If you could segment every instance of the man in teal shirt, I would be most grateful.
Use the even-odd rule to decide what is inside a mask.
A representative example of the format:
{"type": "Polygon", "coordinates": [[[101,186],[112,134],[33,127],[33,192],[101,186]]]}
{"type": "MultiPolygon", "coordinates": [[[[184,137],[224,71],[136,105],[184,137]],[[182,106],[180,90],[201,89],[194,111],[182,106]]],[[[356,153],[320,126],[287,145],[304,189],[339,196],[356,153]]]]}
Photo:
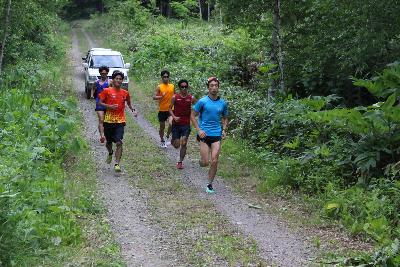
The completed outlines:
{"type": "Polygon", "coordinates": [[[208,176],[208,183],[206,188],[206,192],[211,193],[215,193],[212,184],[217,171],[218,159],[221,147],[221,139],[225,139],[228,122],[228,106],[225,100],[221,99],[218,95],[220,81],[215,77],[210,77],[207,82],[209,94],[200,99],[193,108],[191,115],[191,120],[193,125],[197,131],[197,139],[200,144],[200,166],[204,167],[210,165],[208,176]],[[195,117],[199,115],[199,124],[195,117]],[[211,163],[209,160],[209,155],[211,151],[211,163]],[[221,125],[221,120],[222,122],[222,128],[221,125]]]}

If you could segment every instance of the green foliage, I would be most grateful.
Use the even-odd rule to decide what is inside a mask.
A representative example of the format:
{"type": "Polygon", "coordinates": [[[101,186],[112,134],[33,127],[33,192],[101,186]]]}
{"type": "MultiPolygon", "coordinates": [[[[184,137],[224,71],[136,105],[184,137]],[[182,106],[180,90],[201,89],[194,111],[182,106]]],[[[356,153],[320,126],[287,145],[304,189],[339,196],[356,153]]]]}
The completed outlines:
{"type": "MultiPolygon", "coordinates": [[[[67,152],[81,149],[85,144],[76,134],[76,103],[70,99],[63,99],[64,89],[60,83],[65,72],[64,65],[59,63],[65,59],[66,46],[62,37],[40,27],[34,35],[27,36],[36,22],[30,21],[34,15],[38,15],[37,22],[42,23],[52,21],[60,32],[65,30],[52,15],[50,8],[55,6],[43,4],[42,10],[35,1],[24,3],[33,10],[18,21],[27,28],[16,30],[17,34],[24,32],[25,36],[16,36],[14,32],[11,36],[12,43],[7,47],[14,52],[10,55],[15,61],[6,65],[1,86],[0,99],[0,178],[0,266],[31,266],[35,259],[51,254],[50,252],[65,246],[75,246],[81,242],[81,231],[77,224],[76,216],[92,206],[93,201],[88,201],[78,205],[65,198],[64,183],[65,174],[62,165],[67,152]],[[30,47],[21,47],[28,43],[30,47]]],[[[25,0],[14,4],[17,8],[25,0]]],[[[82,200],[87,196],[83,194],[82,200]]]]}
{"type": "MultiPolygon", "coordinates": [[[[375,42],[369,42],[364,38],[371,38],[371,32],[361,26],[368,16],[379,21],[385,6],[392,6],[394,2],[380,3],[370,0],[368,8],[359,1],[334,5],[333,1],[309,1],[302,3],[284,3],[284,22],[285,63],[289,86],[293,88],[293,95],[308,96],[301,99],[296,99],[290,95],[283,99],[266,99],[266,92],[273,78],[272,67],[267,60],[270,26],[270,6],[264,1],[236,2],[228,7],[226,1],[220,1],[222,10],[233,10],[230,24],[238,26],[234,29],[217,24],[190,23],[184,28],[179,22],[162,18],[150,18],[146,27],[124,26],[124,20],[135,19],[122,13],[117,25],[121,32],[111,34],[109,44],[127,54],[133,64],[133,76],[140,80],[156,84],[161,70],[166,68],[170,70],[173,83],[182,78],[188,78],[194,95],[199,98],[206,93],[205,86],[206,77],[215,75],[221,78],[221,95],[229,102],[230,116],[230,135],[244,139],[257,153],[257,161],[269,162],[262,187],[267,190],[295,191],[320,199],[322,215],[339,221],[353,233],[372,239],[381,246],[380,252],[368,259],[372,262],[396,262],[397,250],[387,249],[395,238],[399,238],[400,208],[398,183],[400,168],[399,108],[396,104],[399,87],[399,65],[395,63],[371,80],[354,79],[355,83],[349,85],[351,75],[366,76],[371,71],[376,71],[395,58],[396,52],[392,55],[388,51],[399,45],[395,36],[397,29],[384,27],[383,33],[375,42]],[[359,93],[360,102],[378,102],[373,105],[353,108],[343,108],[343,101],[354,105],[353,95],[362,91],[349,89],[356,87],[366,87],[369,92],[368,99],[359,93]],[[252,21],[257,16],[261,16],[260,23],[252,21]],[[372,14],[374,3],[379,12],[372,14]],[[358,16],[364,10],[368,15],[358,16]],[[354,21],[357,26],[348,28],[354,21]],[[378,57],[378,65],[372,65],[378,57]],[[326,96],[309,96],[319,94],[326,96]]],[[[109,23],[116,16],[109,16],[95,21],[96,25],[109,23]]],[[[173,5],[184,14],[184,3],[173,5]]],[[[388,11],[389,17],[396,21],[392,13],[388,11]]],[[[134,16],[144,16],[137,11],[134,16]]]]}
{"type": "MultiPolygon", "coordinates": [[[[15,260],[14,255],[31,254],[38,250],[54,246],[74,244],[79,241],[80,232],[75,223],[75,212],[70,208],[63,195],[63,183],[64,173],[61,167],[61,163],[64,155],[71,145],[71,140],[83,144],[78,138],[73,136],[74,122],[71,117],[73,103],[69,101],[62,101],[52,96],[44,97],[31,96],[35,88],[42,83],[33,81],[13,80],[12,82],[20,83],[17,90],[6,86],[0,93],[0,107],[4,110],[0,114],[0,152],[0,204],[1,224],[0,235],[2,240],[0,247],[0,262],[6,265],[15,260]]],[[[7,80],[5,84],[10,84],[7,80]]]]}
{"type": "Polygon", "coordinates": [[[284,38],[287,82],[294,92],[302,96],[312,95],[328,95],[334,93],[344,97],[344,101],[349,105],[357,103],[369,103],[374,100],[362,90],[355,90],[348,78],[353,75],[367,77],[374,73],[381,70],[385,65],[398,59],[400,49],[399,28],[392,27],[393,23],[399,23],[398,11],[400,7],[397,0],[381,1],[372,0],[362,1],[337,1],[329,0],[323,1],[308,0],[299,2],[283,3],[282,9],[283,15],[284,38]]]}
{"type": "MultiPolygon", "coordinates": [[[[9,33],[6,43],[4,55],[4,65],[14,65],[23,59],[32,62],[39,62],[43,60],[48,60],[55,59],[61,53],[60,46],[55,44],[55,40],[53,34],[59,30],[57,27],[61,24],[56,14],[66,1],[43,1],[21,0],[21,1],[12,1],[10,25],[8,33],[9,33]]],[[[0,15],[1,22],[3,21],[4,11],[0,15]]],[[[0,32],[3,33],[2,29],[0,32]]]]}

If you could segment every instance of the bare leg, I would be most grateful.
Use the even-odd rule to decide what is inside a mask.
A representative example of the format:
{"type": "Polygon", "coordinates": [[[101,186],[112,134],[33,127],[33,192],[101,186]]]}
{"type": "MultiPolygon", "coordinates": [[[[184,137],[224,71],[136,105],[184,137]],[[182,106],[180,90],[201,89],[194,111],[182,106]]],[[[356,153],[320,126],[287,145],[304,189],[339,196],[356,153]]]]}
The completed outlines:
{"type": "Polygon", "coordinates": [[[164,142],[164,134],[165,126],[165,122],[160,122],[159,134],[161,142],[164,142]]]}
{"type": "Polygon", "coordinates": [[[181,163],[184,159],[186,154],[187,148],[187,136],[186,138],[185,136],[180,139],[180,161],[181,163]]]}
{"type": "Polygon", "coordinates": [[[103,127],[104,119],[104,111],[97,111],[98,121],[99,121],[98,128],[100,135],[101,138],[104,138],[104,125],[103,127]]]}
{"type": "Polygon", "coordinates": [[[168,125],[166,136],[168,138],[169,138],[172,130],[172,120],[173,120],[172,116],[169,116],[167,121],[168,125]]]}
{"type": "Polygon", "coordinates": [[[180,139],[173,139],[171,143],[172,143],[173,147],[177,149],[180,147],[181,143],[180,139]]]}
{"type": "Polygon", "coordinates": [[[200,142],[200,156],[201,158],[199,163],[201,167],[204,167],[209,165],[209,153],[210,149],[208,145],[206,143],[202,142],[200,142]]]}
{"type": "Polygon", "coordinates": [[[115,160],[116,164],[119,164],[121,159],[122,153],[122,142],[117,142],[116,145],[115,160]]]}
{"type": "Polygon", "coordinates": [[[112,146],[113,146],[112,142],[108,143],[107,141],[106,146],[107,149],[109,154],[111,155],[113,153],[112,146]]]}
{"type": "Polygon", "coordinates": [[[209,183],[211,184],[213,181],[215,177],[217,170],[218,163],[218,159],[221,147],[221,142],[219,141],[211,144],[211,163],[210,168],[208,173],[209,183]]]}

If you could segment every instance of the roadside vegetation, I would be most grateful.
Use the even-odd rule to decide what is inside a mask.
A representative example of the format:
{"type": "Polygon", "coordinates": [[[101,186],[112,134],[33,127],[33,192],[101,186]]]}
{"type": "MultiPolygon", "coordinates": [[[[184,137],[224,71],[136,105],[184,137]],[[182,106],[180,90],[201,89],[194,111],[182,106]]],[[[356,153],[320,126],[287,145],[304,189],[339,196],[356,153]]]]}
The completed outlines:
{"type": "Polygon", "coordinates": [[[70,65],[68,55],[68,26],[56,17],[54,6],[39,5],[36,1],[18,1],[12,5],[13,16],[18,16],[19,12],[26,14],[17,20],[11,19],[9,34],[5,52],[0,95],[0,266],[63,266],[68,265],[123,266],[119,252],[119,247],[114,241],[104,214],[104,210],[96,195],[96,178],[93,173],[94,163],[87,155],[90,151],[81,136],[80,126],[82,119],[76,111],[77,107],[72,87],[70,65]]]}
{"type": "MultiPolygon", "coordinates": [[[[157,15],[155,6],[142,6],[136,1],[126,1],[108,5],[108,14],[92,16],[92,31],[106,27],[112,23],[119,31],[113,31],[106,39],[110,47],[121,51],[132,64],[131,76],[135,78],[145,100],[143,104],[148,118],[154,117],[149,111],[154,110],[152,104],[147,104],[159,79],[159,71],[165,68],[171,70],[172,79],[189,78],[195,96],[200,97],[206,93],[205,81],[208,76],[215,75],[222,79],[222,94],[230,103],[230,135],[252,149],[243,156],[243,165],[254,162],[252,169],[257,169],[259,191],[289,197],[294,194],[308,201],[321,218],[343,225],[350,233],[376,245],[376,252],[339,257],[331,261],[342,265],[360,264],[397,266],[400,262],[399,244],[400,230],[399,131],[400,121],[397,99],[400,93],[400,67],[393,49],[399,46],[398,32],[391,27],[387,28],[390,19],[397,20],[391,11],[382,16],[388,6],[395,7],[392,1],[374,6],[376,12],[372,13],[372,2],[355,1],[351,4],[341,4],[336,12],[332,11],[333,1],[307,1],[307,5],[300,7],[295,4],[283,7],[295,17],[287,22],[290,27],[283,27],[282,33],[289,38],[286,48],[287,61],[286,90],[277,92],[274,97],[269,94],[270,89],[279,77],[277,70],[268,57],[272,18],[271,11],[260,7],[257,1],[239,11],[224,5],[224,1],[220,1],[211,20],[206,22],[193,18],[189,6],[183,10],[176,0],[172,6],[172,19],[157,15]],[[357,31],[348,30],[343,23],[334,24],[335,30],[315,23],[321,18],[330,21],[336,21],[337,16],[363,10],[367,15],[345,21],[358,26],[357,31]],[[371,37],[361,25],[366,20],[369,15],[382,24],[384,35],[379,35],[375,42],[367,42],[371,37]],[[263,20],[256,22],[249,15],[254,13],[258,6],[263,12],[263,20]],[[362,46],[340,47],[340,43],[362,43],[362,46]],[[319,49],[330,42],[330,50],[319,49]],[[301,38],[306,42],[297,41],[301,47],[295,46],[295,40],[301,38]],[[302,19],[295,14],[307,14],[302,19]],[[337,45],[331,41],[339,38],[337,45]],[[319,40],[319,46],[312,40],[319,40]]],[[[226,155],[238,149],[234,145],[223,148],[226,155]]]]}
{"type": "MultiPolygon", "coordinates": [[[[238,1],[222,0],[210,1],[90,0],[85,7],[80,1],[74,1],[0,0],[2,11],[0,18],[4,26],[0,28],[2,38],[0,99],[0,265],[11,266],[50,265],[67,259],[73,250],[90,244],[85,226],[90,225],[105,235],[87,253],[79,256],[95,265],[120,265],[118,250],[108,232],[106,221],[96,222],[95,216],[101,217],[102,209],[93,198],[94,184],[74,172],[74,164],[87,171],[92,166],[77,160],[88,150],[80,135],[75,100],[67,97],[69,84],[65,77],[67,31],[56,14],[67,19],[92,14],[92,30],[106,41],[110,47],[121,51],[133,66],[130,73],[147,102],[158,81],[160,69],[169,68],[174,79],[189,78],[194,96],[200,97],[206,93],[205,80],[212,75],[220,77],[223,97],[229,101],[231,114],[230,135],[235,141],[224,147],[223,155],[242,152],[241,159],[230,158],[242,166],[239,173],[230,172],[232,176],[248,177],[258,176],[257,188],[261,194],[289,197],[296,195],[308,201],[320,217],[343,226],[350,233],[375,244],[374,252],[360,252],[356,255],[335,255],[330,264],[376,266],[400,266],[400,116],[398,101],[400,94],[400,37],[399,18],[400,6],[397,0],[380,1],[370,0],[341,1],[327,0],[284,1],[238,1]],[[89,187],[80,192],[79,181],[89,187]]],[[[146,110],[154,110],[152,106],[142,102],[146,110]]]]}

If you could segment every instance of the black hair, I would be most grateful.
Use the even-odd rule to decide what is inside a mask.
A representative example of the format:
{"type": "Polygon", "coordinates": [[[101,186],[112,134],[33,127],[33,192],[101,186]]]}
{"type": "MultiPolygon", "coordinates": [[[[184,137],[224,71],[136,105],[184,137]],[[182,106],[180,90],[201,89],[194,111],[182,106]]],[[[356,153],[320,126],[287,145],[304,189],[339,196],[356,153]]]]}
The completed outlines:
{"type": "Polygon", "coordinates": [[[110,69],[106,66],[100,66],[99,69],[99,73],[103,71],[104,70],[106,70],[108,74],[109,70],[110,69]]]}
{"type": "Polygon", "coordinates": [[[118,75],[122,77],[123,80],[124,76],[123,72],[119,71],[120,70],[115,70],[112,74],[112,79],[114,79],[117,75],[118,77],[118,75]]]}
{"type": "Polygon", "coordinates": [[[166,74],[169,76],[170,76],[170,72],[168,70],[164,70],[162,71],[161,72],[161,77],[165,76],[163,75],[166,74]]]}
{"type": "Polygon", "coordinates": [[[188,86],[189,86],[189,82],[185,79],[182,79],[178,81],[178,87],[180,88],[182,83],[186,83],[187,85],[188,86]]]}

